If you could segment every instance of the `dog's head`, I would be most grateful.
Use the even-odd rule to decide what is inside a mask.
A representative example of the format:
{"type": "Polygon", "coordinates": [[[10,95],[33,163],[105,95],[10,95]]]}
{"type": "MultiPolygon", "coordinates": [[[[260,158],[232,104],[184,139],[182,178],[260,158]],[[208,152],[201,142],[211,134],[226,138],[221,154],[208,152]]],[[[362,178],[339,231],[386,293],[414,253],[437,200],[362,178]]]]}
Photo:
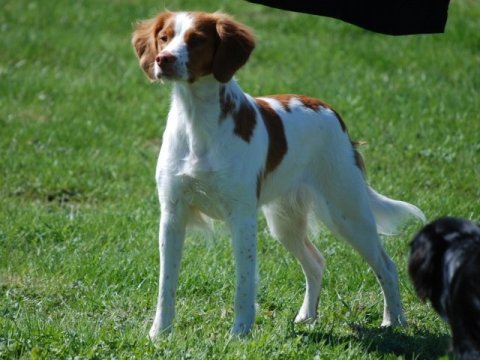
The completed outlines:
{"type": "Polygon", "coordinates": [[[468,251],[468,246],[473,243],[480,242],[480,232],[478,227],[473,222],[466,220],[448,217],[444,217],[433,222],[427,225],[415,236],[410,245],[409,274],[417,294],[423,301],[430,300],[436,311],[446,319],[446,310],[442,304],[441,297],[448,293],[449,289],[445,289],[445,284],[449,282],[460,261],[468,251]]]}
{"type": "Polygon", "coordinates": [[[164,12],[154,18],[140,22],[136,26],[132,40],[132,44],[139,59],[140,65],[150,80],[156,80],[161,79],[194,82],[201,77],[212,74],[220,82],[224,83],[229,81],[237,70],[246,63],[255,45],[255,41],[252,32],[247,28],[226,15],[218,13],[211,14],[198,12],[180,13],[164,12]]]}

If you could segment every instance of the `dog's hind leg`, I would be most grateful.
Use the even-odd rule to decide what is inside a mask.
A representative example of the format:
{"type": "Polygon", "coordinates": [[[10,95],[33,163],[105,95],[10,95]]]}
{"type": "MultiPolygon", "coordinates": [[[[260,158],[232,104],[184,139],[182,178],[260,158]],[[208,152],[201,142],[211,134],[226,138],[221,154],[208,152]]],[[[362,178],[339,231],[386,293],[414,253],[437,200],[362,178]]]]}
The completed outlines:
{"type": "Polygon", "coordinates": [[[320,219],[328,226],[333,233],[346,240],[367,262],[375,273],[384,295],[384,310],[382,326],[405,325],[406,322],[401,304],[396,266],[383,249],[377,232],[375,220],[371,209],[364,181],[354,174],[348,174],[349,176],[338,177],[342,181],[332,181],[321,186],[322,191],[316,191],[315,211],[320,219]]]}
{"type": "Polygon", "coordinates": [[[276,238],[292,253],[301,264],[306,280],[306,290],[303,303],[295,319],[295,322],[308,322],[316,319],[324,267],[324,260],[322,255],[314,245],[307,237],[308,217],[309,204],[305,201],[301,199],[292,200],[285,198],[264,206],[263,210],[271,233],[276,238]]]}
{"type": "Polygon", "coordinates": [[[384,298],[384,307],[383,320],[381,325],[386,327],[394,325],[406,325],[405,317],[402,308],[399,290],[398,276],[395,264],[385,252],[380,243],[378,235],[376,232],[376,226],[362,223],[352,223],[344,226],[338,231],[360,254],[370,266],[374,272],[381,286],[384,298]]]}

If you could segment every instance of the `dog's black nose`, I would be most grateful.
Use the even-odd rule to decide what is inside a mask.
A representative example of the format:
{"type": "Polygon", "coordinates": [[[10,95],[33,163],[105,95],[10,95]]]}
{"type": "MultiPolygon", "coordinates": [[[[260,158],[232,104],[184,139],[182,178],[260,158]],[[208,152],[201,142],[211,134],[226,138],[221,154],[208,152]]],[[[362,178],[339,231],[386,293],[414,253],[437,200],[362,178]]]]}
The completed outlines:
{"type": "Polygon", "coordinates": [[[164,65],[173,64],[176,60],[176,56],[169,52],[162,52],[157,55],[155,60],[160,66],[164,65]]]}

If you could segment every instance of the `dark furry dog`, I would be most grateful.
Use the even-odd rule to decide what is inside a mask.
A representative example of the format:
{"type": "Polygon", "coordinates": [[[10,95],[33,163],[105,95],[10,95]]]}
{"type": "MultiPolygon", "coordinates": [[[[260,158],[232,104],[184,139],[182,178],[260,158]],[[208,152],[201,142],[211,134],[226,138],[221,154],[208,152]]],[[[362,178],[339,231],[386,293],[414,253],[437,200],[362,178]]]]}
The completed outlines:
{"type": "Polygon", "coordinates": [[[414,285],[417,295],[424,301],[428,299],[438,314],[451,325],[454,351],[460,359],[480,359],[480,227],[469,220],[446,217],[437,220],[427,225],[416,235],[411,243],[411,250],[409,264],[409,273],[414,285]]]}

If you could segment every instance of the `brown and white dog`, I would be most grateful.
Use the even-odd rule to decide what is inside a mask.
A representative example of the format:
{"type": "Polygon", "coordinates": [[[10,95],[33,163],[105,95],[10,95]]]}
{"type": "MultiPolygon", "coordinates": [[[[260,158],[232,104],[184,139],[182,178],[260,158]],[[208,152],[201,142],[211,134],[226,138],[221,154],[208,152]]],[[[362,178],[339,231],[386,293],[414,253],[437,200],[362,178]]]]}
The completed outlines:
{"type": "Polygon", "coordinates": [[[186,228],[188,224],[202,222],[207,218],[223,219],[231,230],[236,269],[235,320],[232,332],[240,335],[250,332],[255,316],[255,297],[257,210],[262,208],[271,232],[300,262],[306,278],[306,291],[303,303],[296,317],[297,323],[316,319],[324,264],[322,255],[307,237],[307,225],[310,212],[335,234],[350,243],[363,257],[375,272],[384,294],[383,326],[405,323],[399,293],[396,267],[381,246],[377,232],[391,234],[406,220],[412,216],[424,220],[424,214],[415,206],[380,195],[366,184],[363,171],[363,161],[349,137],[344,122],[332,108],[319,100],[299,95],[277,95],[254,98],[243,92],[232,77],[247,60],[255,45],[254,37],[249,29],[226,15],[217,13],[185,12],[176,13],[164,12],[155,18],[137,23],[132,42],[141,66],[151,80],[164,80],[173,83],[171,103],[156,172],[161,211],[159,238],[160,261],[159,293],[155,318],[149,334],[151,338],[172,327],[175,309],[175,295],[186,228]]]}

